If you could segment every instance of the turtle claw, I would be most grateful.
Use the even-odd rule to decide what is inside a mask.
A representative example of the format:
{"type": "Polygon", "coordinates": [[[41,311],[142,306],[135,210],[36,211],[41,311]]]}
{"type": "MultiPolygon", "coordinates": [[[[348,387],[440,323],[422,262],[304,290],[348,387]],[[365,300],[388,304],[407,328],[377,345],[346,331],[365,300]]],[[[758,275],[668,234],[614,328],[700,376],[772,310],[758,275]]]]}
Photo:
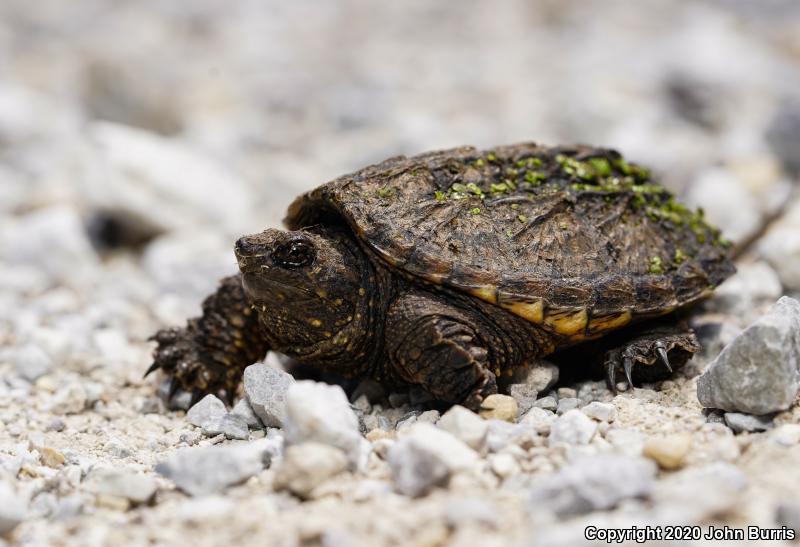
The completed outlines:
{"type": "Polygon", "coordinates": [[[623,361],[624,372],[630,389],[634,387],[632,376],[633,363],[634,365],[633,359],[629,357],[625,357],[623,361]]]}
{"type": "Polygon", "coordinates": [[[655,350],[658,356],[661,361],[669,371],[671,373],[674,371],[669,361],[667,351],[663,343],[658,342],[655,347],[655,350]]]}
{"type": "Polygon", "coordinates": [[[154,362],[147,370],[144,375],[143,378],[145,378],[155,371],[162,367],[161,366],[159,362],[154,362]]]}
{"type": "Polygon", "coordinates": [[[606,372],[606,381],[608,386],[610,390],[616,394],[617,390],[616,385],[616,373],[617,365],[615,361],[610,359],[606,364],[607,369],[606,372]]]}

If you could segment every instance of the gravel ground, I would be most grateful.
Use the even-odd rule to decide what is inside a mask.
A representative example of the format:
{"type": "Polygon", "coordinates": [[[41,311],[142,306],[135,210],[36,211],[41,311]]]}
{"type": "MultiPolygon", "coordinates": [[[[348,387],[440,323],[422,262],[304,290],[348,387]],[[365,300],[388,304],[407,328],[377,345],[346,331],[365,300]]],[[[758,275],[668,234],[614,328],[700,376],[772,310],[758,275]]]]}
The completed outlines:
{"type": "Polygon", "coordinates": [[[800,163],[800,10],[793,1],[538,2],[369,3],[346,0],[326,3],[198,0],[177,8],[156,0],[79,2],[5,0],[0,6],[0,545],[526,545],[572,545],[583,541],[585,526],[620,528],[650,525],[800,527],[800,409],[795,404],[800,377],[800,263],[800,201],[795,197],[800,163]],[[612,146],[657,171],[665,184],[707,214],[734,242],[754,241],[733,276],[692,319],[706,349],[672,379],[612,395],[601,382],[558,380],[558,369],[544,362],[476,414],[457,406],[440,415],[420,392],[388,394],[370,382],[342,387],[288,377],[275,355],[247,370],[249,380],[234,410],[209,397],[187,412],[167,410],[159,396],[160,378],[141,379],[153,347],[146,338],[161,326],[182,324],[221,277],[236,270],[231,244],[238,235],[278,225],[286,206],[298,192],[360,166],[398,154],[466,144],[485,146],[532,139],[546,143],[587,142],[612,146]]]}

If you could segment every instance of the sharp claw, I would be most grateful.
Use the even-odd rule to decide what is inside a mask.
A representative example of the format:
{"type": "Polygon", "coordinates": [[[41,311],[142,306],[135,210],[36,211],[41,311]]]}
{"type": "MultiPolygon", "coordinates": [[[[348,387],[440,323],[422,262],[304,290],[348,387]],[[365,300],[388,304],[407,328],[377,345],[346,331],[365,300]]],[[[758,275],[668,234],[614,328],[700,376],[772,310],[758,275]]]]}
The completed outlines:
{"type": "Polygon", "coordinates": [[[180,382],[175,376],[171,380],[167,398],[167,402],[172,402],[171,401],[178,390],[181,386],[180,382]]]}
{"type": "Polygon", "coordinates": [[[633,360],[627,356],[623,361],[623,365],[625,374],[630,388],[633,389],[634,385],[633,383],[632,376],[633,360]]]}
{"type": "Polygon", "coordinates": [[[669,361],[668,356],[666,349],[662,346],[657,346],[655,349],[657,354],[662,362],[670,372],[674,372],[672,368],[669,361]]]}
{"type": "Polygon", "coordinates": [[[615,393],[617,392],[616,385],[616,363],[612,360],[607,361],[607,375],[606,379],[608,386],[611,391],[615,393]]]}
{"type": "Polygon", "coordinates": [[[154,362],[147,370],[144,375],[143,378],[145,378],[152,373],[160,368],[160,364],[156,362],[154,362]]]}
{"type": "Polygon", "coordinates": [[[199,400],[201,396],[201,392],[195,389],[192,393],[190,401],[189,408],[193,407],[199,400]]]}

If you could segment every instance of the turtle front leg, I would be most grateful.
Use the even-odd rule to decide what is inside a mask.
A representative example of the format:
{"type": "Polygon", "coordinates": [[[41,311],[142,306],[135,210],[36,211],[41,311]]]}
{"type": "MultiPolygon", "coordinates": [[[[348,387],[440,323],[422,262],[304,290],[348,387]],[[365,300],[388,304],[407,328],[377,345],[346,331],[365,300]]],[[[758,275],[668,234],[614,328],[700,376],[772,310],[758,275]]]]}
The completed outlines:
{"type": "Polygon", "coordinates": [[[683,366],[700,348],[696,336],[685,321],[667,322],[644,323],[626,337],[615,336],[616,344],[604,352],[604,365],[606,372],[606,380],[610,389],[615,390],[617,375],[622,373],[631,388],[636,383],[657,381],[667,378],[675,370],[683,366]]]}
{"type": "Polygon", "coordinates": [[[239,274],[222,279],[216,292],[206,298],[202,305],[202,316],[189,320],[184,328],[173,327],[160,330],[149,339],[159,343],[153,353],[153,362],[145,376],[160,368],[171,378],[168,404],[179,389],[192,393],[192,404],[201,397],[210,393],[217,395],[230,402],[235,394],[245,367],[262,359],[269,348],[259,330],[257,313],[252,309],[244,294],[239,274]]]}
{"type": "Polygon", "coordinates": [[[411,292],[403,295],[393,302],[388,311],[385,334],[385,340],[388,357],[389,376],[398,377],[405,382],[418,385],[442,401],[461,404],[476,410],[484,398],[497,391],[495,376],[490,370],[489,351],[478,335],[479,329],[473,318],[462,310],[443,301],[430,294],[421,292],[411,292]]]}

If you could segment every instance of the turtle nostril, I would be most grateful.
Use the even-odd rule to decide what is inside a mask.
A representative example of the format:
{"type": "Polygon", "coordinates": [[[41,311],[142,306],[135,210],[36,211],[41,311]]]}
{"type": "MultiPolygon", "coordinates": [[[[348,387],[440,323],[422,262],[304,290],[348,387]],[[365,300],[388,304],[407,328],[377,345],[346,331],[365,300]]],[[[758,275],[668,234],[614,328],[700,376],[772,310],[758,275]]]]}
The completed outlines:
{"type": "Polygon", "coordinates": [[[253,256],[265,253],[266,250],[264,245],[252,236],[244,236],[236,240],[235,249],[238,254],[245,256],[253,256]]]}

